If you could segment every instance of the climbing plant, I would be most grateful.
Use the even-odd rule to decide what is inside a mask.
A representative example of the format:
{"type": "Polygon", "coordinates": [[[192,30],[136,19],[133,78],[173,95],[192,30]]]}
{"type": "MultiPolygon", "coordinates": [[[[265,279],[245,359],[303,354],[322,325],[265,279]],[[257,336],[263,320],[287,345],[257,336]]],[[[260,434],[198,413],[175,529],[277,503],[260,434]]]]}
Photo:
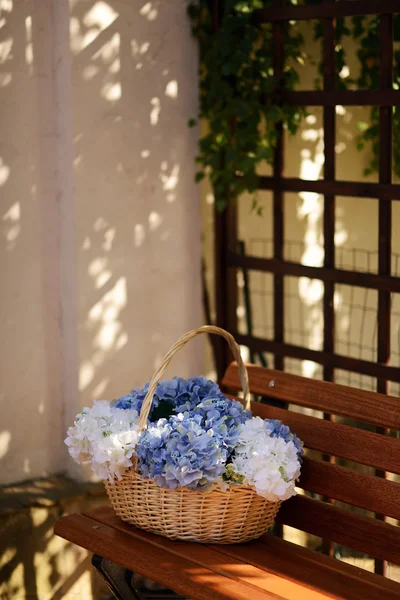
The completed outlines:
{"type": "MultiPolygon", "coordinates": [[[[255,192],[257,185],[257,166],[263,161],[272,164],[277,138],[277,125],[281,123],[291,133],[296,133],[305,109],[282,105],[278,98],[279,84],[286,89],[293,89],[299,78],[295,67],[285,65],[281,81],[277,82],[273,68],[272,43],[272,26],[258,24],[252,19],[254,10],[263,6],[261,0],[225,0],[221,14],[219,28],[215,26],[213,15],[213,2],[190,2],[189,13],[192,20],[194,35],[199,39],[201,60],[200,81],[200,110],[199,117],[208,120],[208,130],[200,141],[200,151],[197,160],[199,168],[196,178],[200,180],[208,173],[214,189],[216,208],[223,209],[229,199],[234,199],[243,192],[255,192]]],[[[295,61],[304,60],[303,37],[293,25],[285,25],[285,56],[295,61]]],[[[193,120],[188,124],[193,125],[197,122],[193,120]]]]}
{"type": "MultiPolygon", "coordinates": [[[[255,193],[257,186],[257,168],[264,161],[272,165],[280,125],[291,135],[296,132],[306,112],[304,107],[287,106],[281,102],[279,90],[293,90],[299,81],[298,68],[308,62],[315,62],[314,57],[306,55],[304,38],[296,22],[284,23],[284,48],[285,62],[279,82],[274,72],[273,63],[272,24],[259,24],[254,17],[254,10],[271,6],[271,0],[228,0],[218,3],[213,0],[190,0],[188,8],[193,33],[199,42],[200,52],[200,107],[198,119],[203,119],[209,125],[199,144],[197,182],[208,175],[212,184],[217,209],[223,210],[229,200],[234,200],[243,192],[255,193]],[[216,5],[220,7],[218,15],[214,14],[216,5]]],[[[338,19],[336,23],[336,49],[337,89],[345,89],[350,86],[366,89],[379,88],[379,17],[371,17],[355,17],[349,20],[338,19]],[[346,36],[352,36],[358,44],[357,56],[360,67],[356,78],[344,77],[343,72],[347,64],[343,41],[346,36]]],[[[379,160],[379,109],[375,107],[371,109],[369,122],[360,122],[356,145],[359,150],[369,147],[371,159],[365,170],[366,176],[377,171],[379,160]]],[[[400,178],[400,106],[394,109],[394,172],[400,178]]],[[[394,88],[400,87],[400,50],[395,53],[394,88]]],[[[395,15],[395,40],[400,42],[400,15],[395,15]]],[[[318,21],[314,29],[314,38],[322,40],[322,25],[318,21]]],[[[304,3],[320,4],[322,0],[308,0],[304,3]]],[[[287,4],[298,4],[299,0],[287,0],[287,4]]],[[[198,121],[193,118],[188,124],[193,127],[198,121]]],[[[320,87],[321,77],[316,81],[316,87],[320,87]]],[[[318,68],[322,75],[322,63],[318,68]]]]}
{"type": "MultiPolygon", "coordinates": [[[[360,66],[360,74],[356,81],[358,87],[365,89],[379,89],[379,34],[379,17],[370,18],[362,17],[354,17],[352,21],[353,27],[352,34],[359,43],[359,48],[357,54],[360,66]]],[[[369,145],[371,152],[371,160],[365,170],[366,176],[379,170],[379,107],[372,107],[370,113],[369,122],[360,122],[358,125],[360,133],[357,139],[357,146],[360,151],[369,145]]],[[[400,178],[400,107],[396,105],[393,109],[393,170],[396,176],[400,178]]],[[[400,89],[400,49],[394,52],[393,79],[393,88],[400,89]]],[[[395,14],[394,19],[394,42],[400,42],[400,14],[395,14]]]]}
{"type": "MultiPolygon", "coordinates": [[[[380,37],[380,23],[379,16],[370,17],[362,16],[357,16],[345,21],[342,17],[336,20],[336,57],[337,89],[345,89],[350,87],[358,89],[379,89],[380,37]],[[347,59],[343,44],[346,35],[352,37],[357,43],[357,55],[359,72],[356,77],[345,77],[341,76],[347,65],[347,59]]],[[[356,139],[356,146],[359,151],[369,148],[369,158],[368,163],[363,172],[367,176],[379,171],[379,107],[371,107],[368,121],[361,121],[357,124],[359,133],[356,139]]],[[[393,107],[393,170],[396,176],[400,178],[400,107],[393,107]]],[[[400,89],[400,49],[394,52],[393,77],[393,89],[400,89]]],[[[400,14],[395,14],[394,19],[394,42],[400,42],[400,14]]],[[[318,22],[315,27],[315,39],[322,39],[322,26],[318,22]]],[[[314,0],[314,3],[320,3],[320,0],[314,0]]]]}

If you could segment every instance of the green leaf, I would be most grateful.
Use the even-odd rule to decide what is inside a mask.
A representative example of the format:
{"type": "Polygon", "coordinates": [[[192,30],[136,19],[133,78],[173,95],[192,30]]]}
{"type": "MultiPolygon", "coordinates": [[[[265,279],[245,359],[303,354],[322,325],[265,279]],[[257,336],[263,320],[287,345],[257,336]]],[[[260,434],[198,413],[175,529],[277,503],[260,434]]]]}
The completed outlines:
{"type": "Polygon", "coordinates": [[[219,198],[217,200],[216,198],[215,205],[216,209],[218,212],[222,212],[225,210],[227,203],[227,199],[219,198]]]}
{"type": "Polygon", "coordinates": [[[205,173],[203,172],[197,172],[195,176],[195,182],[199,182],[203,180],[205,177],[205,173]]]}
{"type": "Polygon", "coordinates": [[[281,109],[277,106],[271,106],[267,109],[266,114],[266,118],[271,121],[280,121],[283,115],[281,109]]]}
{"type": "Polygon", "coordinates": [[[357,123],[357,128],[360,130],[358,131],[365,132],[370,126],[370,124],[366,122],[362,121],[361,121],[357,123]]]}
{"type": "MultiPolygon", "coordinates": [[[[199,117],[208,121],[208,132],[199,140],[200,152],[195,162],[200,166],[195,181],[201,181],[206,171],[214,187],[217,210],[223,210],[228,202],[235,200],[240,193],[257,189],[257,170],[262,160],[272,165],[277,139],[276,123],[281,123],[291,136],[296,133],[307,112],[304,107],[282,106],[278,95],[280,90],[289,91],[297,88],[304,66],[317,64],[319,76],[315,83],[316,89],[321,89],[323,69],[320,47],[315,51],[316,56],[310,55],[297,22],[284,22],[285,60],[283,79],[277,82],[274,76],[272,27],[271,23],[260,26],[252,21],[252,13],[258,7],[271,7],[271,0],[226,0],[223,4],[222,19],[217,32],[213,26],[212,1],[190,0],[188,10],[194,34],[199,42],[201,63],[200,74],[200,100],[199,117]]],[[[379,17],[357,17],[350,19],[338,18],[336,22],[335,47],[337,89],[379,89],[379,17]],[[354,52],[357,68],[352,67],[351,76],[340,77],[339,72],[347,66],[346,39],[350,35],[357,41],[354,52]]],[[[353,140],[359,151],[367,145],[372,154],[366,173],[372,173],[378,168],[379,146],[379,107],[372,107],[370,117],[358,125],[359,134],[353,140]]],[[[400,110],[393,109],[393,142],[394,172],[400,171],[400,110]]],[[[400,89],[400,50],[395,49],[394,84],[400,89]]],[[[319,20],[313,27],[314,37],[320,45],[323,38],[322,24],[319,20]]],[[[394,15],[394,31],[396,39],[400,41],[400,15],[394,15]]],[[[188,125],[193,128],[198,121],[190,118],[188,125]]],[[[288,5],[299,4],[298,0],[286,0],[288,5]]],[[[322,0],[307,0],[311,4],[319,4],[322,0]]],[[[261,211],[257,205],[254,210],[258,215],[261,211]]]]}

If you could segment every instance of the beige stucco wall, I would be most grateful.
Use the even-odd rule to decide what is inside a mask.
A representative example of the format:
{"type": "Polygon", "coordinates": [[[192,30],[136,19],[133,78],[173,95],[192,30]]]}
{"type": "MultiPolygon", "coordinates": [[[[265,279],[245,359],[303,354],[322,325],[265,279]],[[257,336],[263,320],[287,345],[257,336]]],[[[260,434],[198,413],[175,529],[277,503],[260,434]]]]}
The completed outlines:
{"type": "MultiPolygon", "coordinates": [[[[112,398],[149,379],[157,362],[175,339],[186,330],[202,324],[200,281],[200,214],[199,191],[193,182],[197,132],[187,128],[187,120],[197,113],[197,50],[187,23],[185,0],[169,2],[137,0],[125,1],[45,0],[41,3],[1,0],[0,29],[1,94],[0,111],[1,284],[0,311],[0,484],[57,472],[71,467],[62,442],[65,429],[81,406],[99,398],[112,398]]],[[[184,376],[201,372],[201,346],[193,344],[183,352],[172,370],[184,376]]]]}

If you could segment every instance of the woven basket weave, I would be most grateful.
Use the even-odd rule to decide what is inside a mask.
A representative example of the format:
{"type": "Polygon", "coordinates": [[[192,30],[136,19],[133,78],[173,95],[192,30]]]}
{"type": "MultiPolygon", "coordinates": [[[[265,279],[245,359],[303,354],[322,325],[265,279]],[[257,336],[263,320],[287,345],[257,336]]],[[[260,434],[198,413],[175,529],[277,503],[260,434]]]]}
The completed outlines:
{"type": "MultiPolygon", "coordinates": [[[[270,502],[258,495],[252,488],[242,485],[230,486],[227,491],[197,492],[183,488],[172,490],[161,488],[152,479],[144,479],[132,468],[125,473],[121,481],[116,481],[112,484],[105,482],[106,490],[116,514],[123,520],[142,529],[173,539],[201,542],[229,544],[245,542],[260,536],[272,525],[280,506],[280,502],[270,502]]],[[[175,353],[181,349],[189,340],[201,333],[211,333],[220,335],[227,340],[238,364],[240,377],[246,403],[249,399],[247,371],[241,358],[239,348],[232,336],[224,330],[213,326],[205,326],[185,334],[172,347],[151,379],[148,392],[143,402],[139,420],[139,428],[143,429],[146,425],[156,387],[175,353]]]]}

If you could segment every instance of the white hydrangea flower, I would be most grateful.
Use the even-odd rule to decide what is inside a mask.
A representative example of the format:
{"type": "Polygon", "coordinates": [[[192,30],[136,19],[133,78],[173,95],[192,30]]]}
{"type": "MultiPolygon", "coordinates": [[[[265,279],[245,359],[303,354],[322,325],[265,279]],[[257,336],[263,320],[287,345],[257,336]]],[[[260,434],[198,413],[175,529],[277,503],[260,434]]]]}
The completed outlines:
{"type": "Polygon", "coordinates": [[[132,464],[132,459],[138,439],[138,414],[136,410],[127,410],[116,408],[107,401],[95,401],[92,408],[84,408],[76,418],[74,426],[69,428],[65,442],[72,457],[77,463],[89,462],[93,471],[102,479],[107,479],[112,483],[116,478],[120,479],[124,473],[132,464]]]}
{"type": "Polygon", "coordinates": [[[259,417],[254,417],[249,419],[242,425],[241,432],[239,438],[239,443],[244,443],[246,442],[250,444],[255,442],[258,437],[268,431],[268,427],[267,422],[259,417]]]}
{"type": "Polygon", "coordinates": [[[244,483],[255,488],[256,492],[261,496],[271,501],[286,500],[295,494],[295,482],[300,474],[300,463],[295,445],[292,441],[287,441],[278,437],[271,437],[267,423],[259,417],[254,417],[243,424],[232,463],[234,470],[245,477],[244,483]]]}

